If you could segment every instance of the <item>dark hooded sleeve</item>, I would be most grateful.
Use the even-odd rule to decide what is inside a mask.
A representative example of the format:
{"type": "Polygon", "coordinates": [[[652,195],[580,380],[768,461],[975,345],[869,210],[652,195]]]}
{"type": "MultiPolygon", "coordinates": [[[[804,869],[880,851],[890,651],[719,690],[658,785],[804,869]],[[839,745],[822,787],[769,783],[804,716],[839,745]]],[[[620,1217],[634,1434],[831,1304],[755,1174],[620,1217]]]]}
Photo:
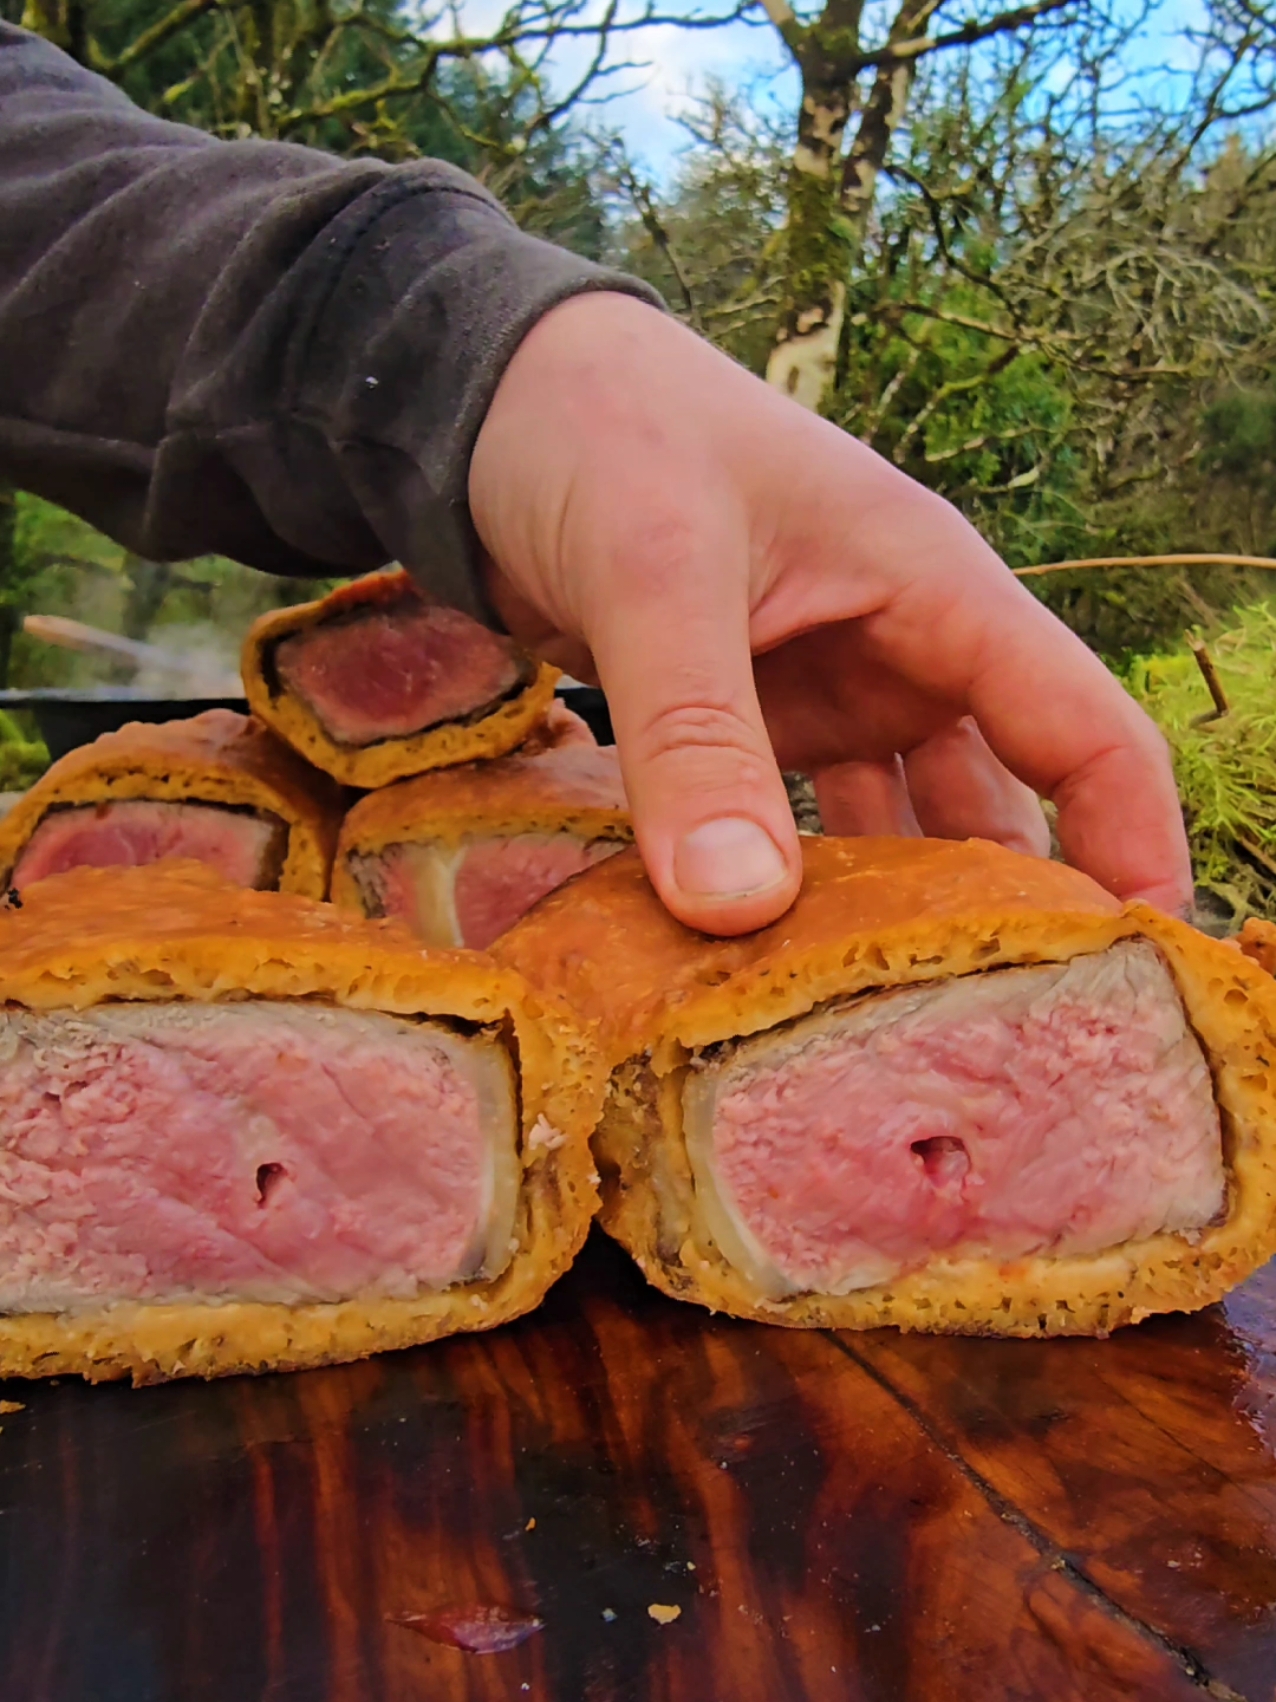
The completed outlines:
{"type": "Polygon", "coordinates": [[[558,302],[585,290],[619,290],[659,303],[647,287],[523,233],[478,182],[443,162],[345,161],[292,144],[224,141],[144,114],[117,89],[36,36],[0,22],[0,479],[58,502],[145,557],[164,560],[217,552],[274,573],[320,576],[362,572],[398,559],[432,596],[486,619],[465,497],[474,440],[506,364],[531,325],[558,302]]]}

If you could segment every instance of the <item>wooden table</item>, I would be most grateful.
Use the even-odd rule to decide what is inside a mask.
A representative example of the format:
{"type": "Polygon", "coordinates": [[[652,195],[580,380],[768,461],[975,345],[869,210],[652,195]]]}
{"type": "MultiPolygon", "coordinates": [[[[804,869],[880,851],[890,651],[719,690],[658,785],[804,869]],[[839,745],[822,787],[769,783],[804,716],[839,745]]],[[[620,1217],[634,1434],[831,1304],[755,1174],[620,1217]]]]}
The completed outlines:
{"type": "Polygon", "coordinates": [[[0,1698],[8,1702],[646,1702],[1193,1702],[1276,1698],[1276,1269],[1261,1274],[1221,1309],[1128,1330],[1108,1342],[1015,1343],[792,1332],[719,1319],[648,1292],[623,1257],[599,1237],[537,1316],[501,1331],[325,1373],[147,1389],[7,1385],[24,1409],[0,1419],[0,1698]],[[494,1628],[512,1648],[472,1653],[494,1628]]]}

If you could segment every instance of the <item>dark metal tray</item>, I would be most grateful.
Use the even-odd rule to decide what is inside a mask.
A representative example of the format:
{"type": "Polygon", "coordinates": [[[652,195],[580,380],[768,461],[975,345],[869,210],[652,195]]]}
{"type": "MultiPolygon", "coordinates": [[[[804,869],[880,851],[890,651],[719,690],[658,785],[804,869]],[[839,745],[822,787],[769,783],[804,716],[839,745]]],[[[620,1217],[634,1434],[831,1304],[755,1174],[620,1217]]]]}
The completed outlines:
{"type": "Polygon", "coordinates": [[[126,687],[104,687],[79,690],[52,689],[0,690],[0,710],[29,710],[35,715],[41,736],[54,760],[108,732],[114,731],[131,722],[160,722],[193,716],[215,707],[247,712],[247,703],[243,697],[192,698],[161,697],[126,687]]]}
{"type": "MultiPolygon", "coordinates": [[[[41,735],[54,761],[69,751],[132,722],[160,722],[194,716],[212,708],[225,708],[245,713],[248,705],[243,697],[189,698],[160,697],[128,687],[104,687],[75,690],[58,689],[0,690],[0,710],[29,710],[35,715],[41,735]]],[[[603,693],[587,686],[562,687],[557,695],[585,720],[600,743],[613,743],[610,718],[603,693]]]]}

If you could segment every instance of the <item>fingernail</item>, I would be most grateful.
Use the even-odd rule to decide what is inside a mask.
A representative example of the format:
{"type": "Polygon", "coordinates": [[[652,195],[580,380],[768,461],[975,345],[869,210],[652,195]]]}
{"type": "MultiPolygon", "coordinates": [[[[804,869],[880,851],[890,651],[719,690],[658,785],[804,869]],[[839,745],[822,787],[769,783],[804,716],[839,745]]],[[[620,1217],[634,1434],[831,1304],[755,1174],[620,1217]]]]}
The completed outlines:
{"type": "Polygon", "coordinates": [[[786,878],[787,866],[777,846],[764,829],[748,819],[727,817],[701,824],[682,839],[675,852],[674,873],[679,889],[687,895],[720,898],[747,896],[774,887],[786,878]]]}

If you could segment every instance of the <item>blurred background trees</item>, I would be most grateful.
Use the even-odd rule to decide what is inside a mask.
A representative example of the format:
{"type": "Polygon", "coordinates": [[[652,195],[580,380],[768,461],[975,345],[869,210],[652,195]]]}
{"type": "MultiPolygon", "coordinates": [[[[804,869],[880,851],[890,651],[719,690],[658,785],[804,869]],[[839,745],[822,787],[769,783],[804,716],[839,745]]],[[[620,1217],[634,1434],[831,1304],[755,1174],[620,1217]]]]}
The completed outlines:
{"type": "MultiPolygon", "coordinates": [[[[145,108],[228,137],[263,135],[397,161],[431,153],[465,165],[501,196],[526,228],[644,273],[698,330],[958,504],[1014,565],[1077,557],[1209,550],[1276,555],[1276,147],[1276,19],[1257,0],[1200,0],[1192,22],[1162,29],[1148,0],[876,0],[744,0],[697,12],[694,0],[514,0],[503,12],[468,0],[17,0],[0,5],[121,85],[145,108]],[[653,24],[709,29],[742,17],[775,40],[791,74],[769,90],[718,81],[686,103],[684,148],[673,172],[656,181],[608,125],[607,95],[633,78],[653,24]]],[[[174,574],[89,541],[50,543],[42,528],[66,523],[20,497],[0,510],[0,605],[70,594],[136,637],[167,619],[225,621],[299,592],[208,562],[174,574]]],[[[1036,587],[1092,644],[1119,660],[1266,586],[1225,570],[1058,576],[1036,587]]],[[[35,665],[19,638],[14,663],[35,665]]]]}
{"type": "MultiPolygon", "coordinates": [[[[917,59],[886,146],[870,123],[884,70],[867,73],[846,106],[859,126],[822,167],[821,285],[811,285],[811,238],[794,229],[808,216],[810,152],[793,126],[760,121],[736,90],[712,89],[686,119],[690,143],[681,175],[653,216],[631,220],[623,233],[624,254],[709,334],[961,507],[1013,565],[1101,555],[1210,551],[1276,556],[1272,464],[1276,449],[1276,164],[1271,127],[1276,36],[1272,22],[1249,5],[1217,11],[1180,46],[1192,57],[1172,79],[1135,78],[1128,63],[1136,21],[1053,7],[1028,26],[1013,8],[977,26],[1002,29],[977,48],[938,47],[917,59]],[[854,160],[868,124],[876,145],[870,168],[854,160]]],[[[1057,577],[1038,589],[1085,637],[1113,658],[1163,640],[1207,611],[1266,588],[1236,572],[1147,573],[1057,577]]],[[[945,39],[932,12],[929,40],[945,39]]]]}
{"type": "MultiPolygon", "coordinates": [[[[1098,556],[1217,551],[1276,557],[1276,8],[1246,0],[810,0],[509,0],[224,0],[0,0],[0,14],[42,31],[153,111],[226,137],[269,136],[395,161],[438,154],[478,174],[529,229],[646,275],[696,330],[956,503],[1014,565],[1098,556]],[[771,76],[741,71],[738,52],[684,103],[682,152],[658,173],[634,153],[607,100],[640,77],[657,25],[709,31],[750,24],[780,66],[771,76]]],[[[13,492],[0,499],[0,663],[6,663],[6,611],[60,609],[138,637],[176,627],[229,646],[260,607],[311,593],[216,559],[173,567],[140,562],[48,505],[13,492]]],[[[1258,609],[1276,592],[1276,576],[1222,569],[1061,574],[1032,587],[1129,678],[1152,651],[1173,649],[1188,626],[1209,630],[1242,605],[1250,655],[1271,637],[1258,609]]],[[[8,672],[15,683],[85,676],[86,662],[38,650],[18,635],[8,672]]]]}

